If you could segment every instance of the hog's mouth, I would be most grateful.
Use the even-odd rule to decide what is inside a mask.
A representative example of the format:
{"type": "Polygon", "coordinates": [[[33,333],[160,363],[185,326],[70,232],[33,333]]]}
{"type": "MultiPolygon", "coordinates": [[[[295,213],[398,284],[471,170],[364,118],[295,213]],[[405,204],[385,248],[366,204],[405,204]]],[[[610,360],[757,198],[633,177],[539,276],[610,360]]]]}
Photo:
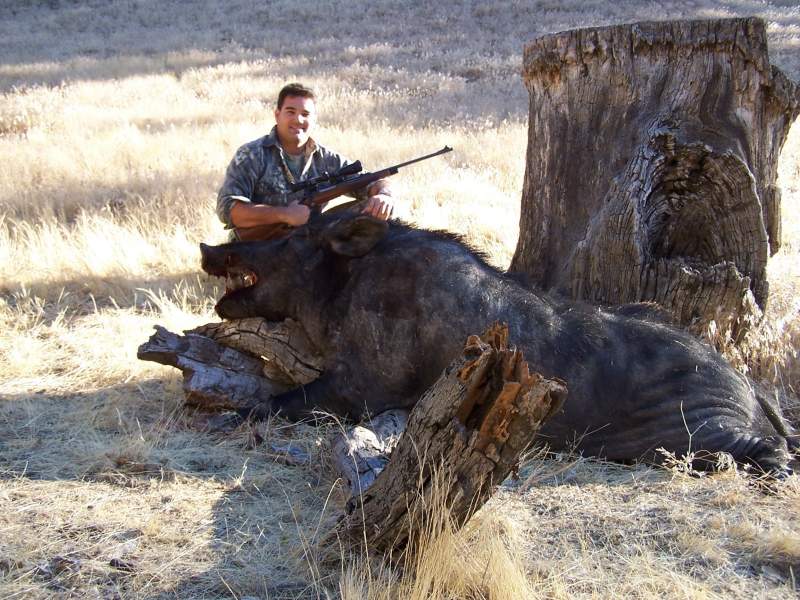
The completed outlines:
{"type": "Polygon", "coordinates": [[[253,304],[253,289],[260,281],[260,276],[249,263],[236,252],[236,247],[232,251],[230,245],[216,246],[211,246],[201,243],[201,269],[214,279],[224,279],[225,292],[218,300],[215,307],[217,313],[224,318],[246,318],[248,311],[247,307],[253,304]]]}
{"type": "Polygon", "coordinates": [[[255,286],[258,280],[256,273],[248,269],[229,269],[225,274],[225,292],[224,297],[228,296],[238,291],[255,286]]]}
{"type": "Polygon", "coordinates": [[[258,281],[258,276],[253,270],[242,267],[212,268],[205,264],[204,268],[211,276],[225,280],[225,290],[223,298],[228,297],[242,290],[248,289],[256,285],[258,281]]]}

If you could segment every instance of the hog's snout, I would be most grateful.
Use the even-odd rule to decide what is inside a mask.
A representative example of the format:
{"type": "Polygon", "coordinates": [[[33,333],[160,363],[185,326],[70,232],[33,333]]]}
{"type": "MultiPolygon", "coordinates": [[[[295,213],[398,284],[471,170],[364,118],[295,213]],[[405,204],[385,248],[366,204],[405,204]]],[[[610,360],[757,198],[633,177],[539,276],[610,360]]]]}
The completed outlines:
{"type": "Polygon", "coordinates": [[[224,277],[227,271],[225,257],[225,252],[221,251],[219,247],[210,246],[200,242],[201,260],[201,268],[210,275],[224,277]]]}

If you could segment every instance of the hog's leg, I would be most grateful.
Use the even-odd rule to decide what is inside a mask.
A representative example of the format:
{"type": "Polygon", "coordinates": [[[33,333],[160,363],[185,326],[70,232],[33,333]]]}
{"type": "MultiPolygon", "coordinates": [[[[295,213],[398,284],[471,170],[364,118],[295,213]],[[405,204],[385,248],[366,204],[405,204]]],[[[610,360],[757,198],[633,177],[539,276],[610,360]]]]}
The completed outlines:
{"type": "MultiPolygon", "coordinates": [[[[637,457],[647,460],[654,458],[659,462],[665,459],[656,449],[663,448],[677,456],[683,456],[689,451],[696,457],[692,467],[701,470],[713,470],[717,463],[715,453],[726,452],[738,463],[752,465],[759,469],[778,477],[791,474],[786,439],[778,435],[764,434],[742,424],[741,419],[716,421],[706,420],[689,434],[682,416],[676,423],[664,418],[659,421],[660,429],[654,430],[652,419],[641,420],[637,427],[618,428],[612,432],[599,426],[580,440],[578,448],[587,455],[606,456],[609,460],[622,461],[637,457]]],[[[579,436],[574,432],[562,428],[548,430],[544,441],[553,440],[552,446],[558,450],[566,446],[558,441],[574,439],[579,436]]]]}
{"type": "MultiPolygon", "coordinates": [[[[792,473],[792,469],[788,466],[789,456],[785,439],[777,435],[761,436],[738,428],[728,427],[715,428],[710,426],[698,429],[693,434],[690,441],[685,439],[668,441],[663,439],[658,440],[661,446],[680,456],[690,449],[696,458],[692,467],[702,470],[713,469],[716,464],[715,453],[722,452],[730,454],[735,461],[742,464],[748,464],[774,476],[781,477],[792,473]]],[[[657,442],[651,439],[653,448],[657,442]]]]}
{"type": "Polygon", "coordinates": [[[785,439],[777,435],[766,436],[762,437],[741,431],[729,432],[720,433],[718,439],[701,440],[700,444],[701,448],[714,452],[724,451],[730,454],[737,462],[753,465],[765,472],[775,475],[788,475],[793,471],[788,467],[789,457],[785,439]]]}

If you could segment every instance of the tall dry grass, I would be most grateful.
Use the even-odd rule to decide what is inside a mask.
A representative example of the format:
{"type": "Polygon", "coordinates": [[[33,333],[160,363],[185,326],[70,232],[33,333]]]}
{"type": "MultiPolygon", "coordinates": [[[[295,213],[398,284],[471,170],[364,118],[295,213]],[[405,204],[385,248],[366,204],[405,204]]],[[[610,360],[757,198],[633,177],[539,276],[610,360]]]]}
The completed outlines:
{"type": "MultiPolygon", "coordinates": [[[[519,76],[522,44],[543,32],[644,19],[760,15],[767,19],[772,60],[796,79],[800,77],[800,15],[796,6],[752,0],[667,2],[547,0],[500,3],[323,2],[315,4],[150,0],[90,2],[5,2],[0,9],[0,507],[0,597],[27,597],[404,597],[531,597],[792,597],[799,560],[796,480],[765,498],[734,473],[713,482],[594,463],[534,462],[526,468],[546,470],[533,484],[500,492],[465,532],[436,534],[414,568],[402,574],[359,562],[328,571],[314,560],[316,536],[340,507],[332,471],[325,464],[328,430],[273,422],[260,426],[261,445],[247,426],[222,437],[204,432],[205,417],[184,411],[179,376],[170,369],[135,360],[135,351],[158,322],[176,332],[214,319],[212,306],[220,291],[198,271],[197,243],[225,238],[213,214],[215,192],[235,147],[267,131],[276,92],[285,81],[300,79],[318,89],[322,141],[373,169],[451,144],[456,152],[406,169],[396,180],[408,215],[416,224],[462,232],[500,267],[508,264],[515,245],[527,131],[527,97],[519,76]],[[287,465],[286,446],[300,447],[308,461],[287,465]]],[[[800,195],[800,127],[794,126],[781,159],[779,184],[783,191],[784,246],[768,265],[772,292],[765,320],[734,358],[741,367],[794,395],[800,382],[798,357],[800,220],[793,209],[800,195]]]]}
{"type": "Polygon", "coordinates": [[[452,483],[442,469],[435,470],[425,487],[416,491],[420,500],[416,511],[409,515],[409,544],[400,551],[394,566],[364,554],[351,558],[338,584],[342,600],[356,600],[367,598],[378,600],[446,600],[452,598],[504,598],[510,600],[524,600],[538,597],[537,592],[528,580],[521,551],[523,540],[512,522],[495,513],[482,513],[461,528],[456,526],[449,511],[446,499],[452,483]]]}

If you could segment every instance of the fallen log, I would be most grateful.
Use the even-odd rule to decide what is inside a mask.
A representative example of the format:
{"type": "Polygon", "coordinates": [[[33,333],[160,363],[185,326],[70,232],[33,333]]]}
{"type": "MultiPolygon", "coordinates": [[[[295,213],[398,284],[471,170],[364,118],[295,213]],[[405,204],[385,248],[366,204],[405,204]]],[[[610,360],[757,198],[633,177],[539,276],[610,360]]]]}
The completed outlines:
{"type": "MultiPolygon", "coordinates": [[[[334,460],[349,492],[346,513],[331,535],[350,545],[365,543],[372,552],[389,553],[404,548],[413,534],[413,524],[436,494],[458,528],[488,500],[494,490],[518,464],[520,454],[529,447],[539,426],[560,407],[566,395],[565,384],[530,372],[521,352],[509,347],[507,326],[494,325],[481,336],[469,336],[461,355],[457,357],[411,411],[388,411],[348,430],[334,443],[334,460]]],[[[248,410],[267,397],[300,383],[315,373],[315,360],[301,331],[294,323],[274,324],[256,318],[203,326],[179,336],[157,325],[155,334],[138,349],[137,357],[182,369],[187,403],[208,410],[248,410]],[[280,381],[268,378],[277,372],[280,381]],[[222,343],[236,344],[237,350],[222,343]],[[273,362],[267,370],[264,362],[273,362]]]]}
{"type": "Polygon", "coordinates": [[[156,331],[147,342],[138,348],[137,355],[139,359],[176,367],[183,372],[184,380],[183,387],[187,405],[194,406],[210,411],[247,409],[253,407],[255,399],[267,397],[285,391],[286,387],[263,377],[263,364],[259,359],[225,347],[208,338],[198,335],[179,336],[157,325],[156,331]]]}
{"type": "Polygon", "coordinates": [[[179,368],[184,374],[184,391],[187,405],[211,411],[230,410],[250,410],[260,401],[316,379],[322,370],[321,365],[305,335],[297,323],[289,320],[281,323],[272,323],[260,318],[209,324],[187,331],[182,337],[159,326],[149,340],[138,348],[137,358],[179,368]]]}
{"type": "Polygon", "coordinates": [[[207,324],[186,332],[208,337],[223,345],[263,359],[263,375],[269,379],[293,387],[306,384],[318,378],[323,368],[321,360],[299,323],[290,319],[280,322],[270,322],[262,318],[248,318],[207,324]]]}

